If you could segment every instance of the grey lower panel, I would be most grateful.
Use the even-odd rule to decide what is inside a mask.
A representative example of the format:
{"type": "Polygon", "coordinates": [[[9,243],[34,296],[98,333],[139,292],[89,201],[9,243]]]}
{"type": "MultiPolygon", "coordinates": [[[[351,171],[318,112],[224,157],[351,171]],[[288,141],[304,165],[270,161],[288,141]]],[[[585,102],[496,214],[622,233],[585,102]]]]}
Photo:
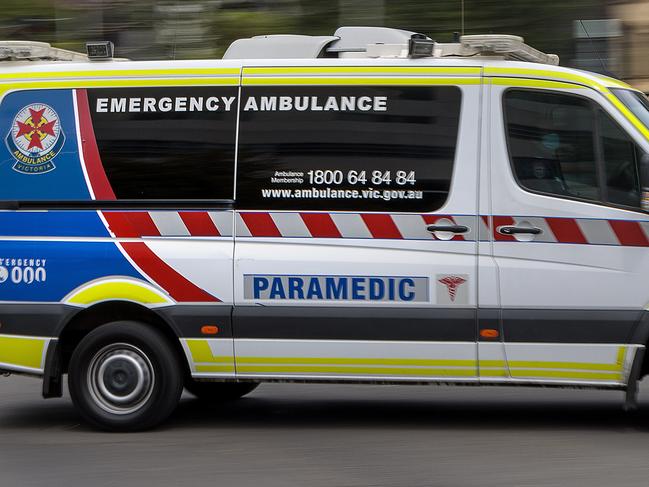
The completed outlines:
{"type": "Polygon", "coordinates": [[[154,310],[173,325],[180,337],[185,338],[199,337],[206,338],[206,335],[201,333],[201,327],[205,325],[217,325],[219,330],[218,333],[214,338],[232,338],[232,306],[220,304],[222,305],[176,305],[154,310]]]}
{"type": "Polygon", "coordinates": [[[632,335],[646,312],[639,310],[574,310],[504,309],[502,313],[504,338],[505,342],[564,343],[632,343],[632,335]]]}
{"type": "MultiPolygon", "coordinates": [[[[96,312],[97,316],[92,319],[111,321],[130,319],[138,319],[137,315],[132,313],[126,308],[119,308],[119,303],[115,302],[116,306],[110,306],[114,303],[102,303],[94,307],[87,309],[62,304],[50,303],[10,303],[0,304],[0,334],[29,336],[58,337],[65,326],[76,314],[87,312],[96,312]]],[[[231,322],[232,306],[226,305],[176,305],[152,310],[168,322],[181,337],[205,337],[200,330],[203,325],[217,325],[219,329],[218,337],[223,338],[232,337],[232,329],[231,322]]],[[[143,309],[131,303],[123,303],[126,306],[143,309]]]]}
{"type": "Polygon", "coordinates": [[[235,307],[233,315],[234,337],[241,338],[340,340],[448,341],[476,341],[476,310],[464,308],[417,308],[401,307],[397,308],[341,307],[272,307],[257,306],[253,307],[235,307]]]}
{"type": "Polygon", "coordinates": [[[51,303],[42,304],[36,303],[10,303],[8,304],[0,304],[0,334],[49,337],[56,337],[64,325],[73,315],[79,311],[79,308],[61,304],[51,303]]]}
{"type": "MultiPolygon", "coordinates": [[[[200,330],[203,325],[217,325],[219,329],[218,337],[296,339],[404,340],[423,341],[476,341],[476,310],[465,308],[426,308],[388,307],[383,308],[343,307],[250,306],[236,307],[221,304],[212,306],[200,305],[176,305],[153,310],[172,325],[180,337],[205,337],[200,330]]],[[[645,344],[649,338],[649,313],[642,310],[572,310],[502,309],[503,338],[506,342],[565,343],[634,343],[645,344]]],[[[67,322],[83,310],[77,307],[53,303],[0,303],[0,334],[32,336],[57,337],[67,322]]],[[[496,324],[497,313],[486,314],[480,309],[480,320],[490,327],[496,324]]]]}

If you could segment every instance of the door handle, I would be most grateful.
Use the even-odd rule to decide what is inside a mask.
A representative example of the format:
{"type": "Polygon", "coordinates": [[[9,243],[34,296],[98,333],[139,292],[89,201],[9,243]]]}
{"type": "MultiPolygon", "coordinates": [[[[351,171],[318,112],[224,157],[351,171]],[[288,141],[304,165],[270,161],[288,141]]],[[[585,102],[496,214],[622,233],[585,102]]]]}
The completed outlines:
{"type": "Polygon", "coordinates": [[[458,234],[463,234],[469,232],[469,227],[462,225],[438,225],[432,224],[427,226],[427,231],[432,232],[448,232],[458,234]]]}
{"type": "Polygon", "coordinates": [[[514,235],[521,234],[525,234],[538,235],[542,233],[542,229],[535,227],[529,227],[507,226],[502,226],[497,228],[498,233],[509,236],[514,235]]]}

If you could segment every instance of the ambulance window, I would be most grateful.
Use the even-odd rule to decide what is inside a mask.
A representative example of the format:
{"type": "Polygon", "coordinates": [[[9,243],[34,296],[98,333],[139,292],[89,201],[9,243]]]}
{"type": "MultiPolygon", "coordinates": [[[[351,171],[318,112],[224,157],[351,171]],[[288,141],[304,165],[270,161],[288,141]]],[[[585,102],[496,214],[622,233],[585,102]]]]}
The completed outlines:
{"type": "Polygon", "coordinates": [[[640,188],[639,165],[641,154],[640,150],[625,132],[604,112],[600,109],[598,113],[599,131],[603,163],[605,168],[607,201],[614,204],[636,207],[640,207],[640,188]]]}
{"type": "Polygon", "coordinates": [[[610,89],[620,100],[645,126],[649,128],[649,101],[645,95],[636,91],[628,89],[615,89],[610,89]]]}
{"type": "Polygon", "coordinates": [[[508,90],[503,98],[509,149],[515,175],[522,186],[530,190],[562,196],[597,201],[600,197],[595,148],[595,130],[592,103],[585,98],[565,94],[527,90],[508,90]]]}
{"type": "Polygon", "coordinates": [[[236,127],[237,87],[176,87],[93,89],[88,90],[89,106],[100,158],[111,186],[118,199],[232,199],[234,190],[234,154],[236,127]]]}
{"type": "Polygon", "coordinates": [[[432,211],[441,207],[447,199],[452,175],[458,132],[461,98],[461,89],[451,86],[421,87],[345,86],[330,86],[260,87],[244,87],[241,102],[237,187],[238,207],[253,209],[345,210],[358,211],[432,211]]]}

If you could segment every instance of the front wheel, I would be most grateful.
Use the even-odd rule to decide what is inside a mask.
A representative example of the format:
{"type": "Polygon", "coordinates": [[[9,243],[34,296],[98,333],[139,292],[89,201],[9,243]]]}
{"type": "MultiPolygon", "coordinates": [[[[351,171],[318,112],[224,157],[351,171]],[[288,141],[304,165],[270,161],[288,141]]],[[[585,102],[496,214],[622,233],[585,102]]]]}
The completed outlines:
{"type": "Polygon", "coordinates": [[[142,323],[132,322],[113,322],[99,327],[84,337],[74,351],[70,361],[68,376],[69,389],[73,402],[84,419],[96,427],[107,430],[125,431],[144,430],[157,425],[170,415],[178,403],[182,389],[182,374],[176,351],[162,334],[142,323]]]}
{"type": "Polygon", "coordinates": [[[198,381],[190,379],[186,381],[185,386],[186,390],[191,394],[200,399],[211,402],[233,400],[238,399],[251,392],[258,387],[259,382],[244,382],[236,383],[220,382],[198,381]]]}

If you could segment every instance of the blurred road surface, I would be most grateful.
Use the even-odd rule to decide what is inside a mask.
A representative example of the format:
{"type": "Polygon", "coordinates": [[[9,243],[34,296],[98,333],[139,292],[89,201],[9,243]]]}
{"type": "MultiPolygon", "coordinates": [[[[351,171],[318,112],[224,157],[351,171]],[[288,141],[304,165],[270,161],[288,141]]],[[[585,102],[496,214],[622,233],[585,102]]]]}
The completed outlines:
{"type": "Polygon", "coordinates": [[[40,383],[35,379],[12,377],[0,379],[0,487],[50,486],[182,486],[273,487],[438,486],[633,487],[649,485],[649,381],[645,381],[640,412],[630,416],[621,411],[622,392],[519,388],[266,384],[241,401],[208,407],[185,395],[178,410],[168,423],[154,432],[131,434],[97,433],[81,423],[68,397],[47,401],[40,399],[40,383]]]}

